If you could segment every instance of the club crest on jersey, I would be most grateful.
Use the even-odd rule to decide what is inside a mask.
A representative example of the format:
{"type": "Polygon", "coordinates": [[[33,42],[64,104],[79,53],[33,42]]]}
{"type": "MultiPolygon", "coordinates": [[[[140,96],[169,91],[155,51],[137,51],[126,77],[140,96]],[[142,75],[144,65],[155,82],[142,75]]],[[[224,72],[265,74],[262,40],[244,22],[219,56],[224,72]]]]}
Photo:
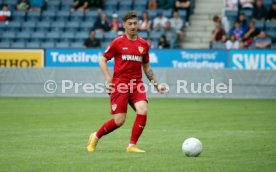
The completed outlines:
{"type": "Polygon", "coordinates": [[[138,49],[141,54],[143,53],[144,49],[143,47],[139,46],[138,45],[138,49]]]}
{"type": "Polygon", "coordinates": [[[112,109],[114,112],[117,108],[117,104],[113,104],[112,107],[112,109]]]}

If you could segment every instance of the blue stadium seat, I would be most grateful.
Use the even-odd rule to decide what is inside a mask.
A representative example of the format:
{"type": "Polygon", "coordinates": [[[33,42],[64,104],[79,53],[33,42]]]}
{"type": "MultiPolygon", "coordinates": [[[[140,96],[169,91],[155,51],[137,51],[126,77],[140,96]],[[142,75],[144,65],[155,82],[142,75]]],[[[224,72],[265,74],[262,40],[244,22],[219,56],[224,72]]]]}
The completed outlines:
{"type": "Polygon", "coordinates": [[[56,21],[61,21],[65,22],[69,21],[70,16],[70,12],[68,11],[59,11],[56,15],[56,21]]]}
{"type": "Polygon", "coordinates": [[[81,42],[74,42],[70,44],[70,48],[83,48],[83,41],[81,42]]]}
{"type": "Polygon", "coordinates": [[[103,42],[101,42],[101,48],[102,48],[106,49],[109,45],[111,42],[107,41],[103,42]]]}
{"type": "Polygon", "coordinates": [[[70,31],[77,32],[79,30],[80,24],[78,21],[73,21],[75,22],[72,21],[70,22],[68,22],[65,27],[65,31],[70,31]]]}
{"type": "Polygon", "coordinates": [[[21,30],[21,23],[20,22],[12,21],[14,22],[9,22],[9,23],[6,28],[7,31],[12,31],[17,32],[21,30]]]}
{"type": "Polygon", "coordinates": [[[122,10],[127,11],[132,9],[132,1],[129,0],[129,1],[120,0],[119,3],[119,10],[122,10]]]}
{"type": "Polygon", "coordinates": [[[147,11],[149,15],[150,20],[151,19],[152,20],[156,17],[157,13],[157,11],[155,10],[149,10],[147,11]]]}
{"type": "Polygon", "coordinates": [[[148,33],[146,32],[139,32],[138,34],[141,38],[146,39],[148,37],[148,33]]]}
{"type": "Polygon", "coordinates": [[[55,48],[55,42],[42,42],[40,46],[42,47],[40,48],[55,48]]]}
{"type": "Polygon", "coordinates": [[[12,31],[7,31],[3,33],[2,32],[1,38],[1,42],[10,42],[14,41],[14,40],[16,36],[16,32],[12,31]]]}
{"type": "Polygon", "coordinates": [[[243,9],[239,12],[242,13],[244,13],[246,17],[247,21],[251,21],[249,20],[251,19],[253,14],[253,10],[249,9],[243,9]]]}
{"type": "Polygon", "coordinates": [[[47,11],[57,11],[61,8],[60,7],[61,2],[59,1],[50,1],[52,0],[48,1],[47,6],[47,11]]]}
{"type": "MultiPolygon", "coordinates": [[[[168,9],[163,11],[163,15],[168,18],[171,18],[172,16],[172,9],[168,9]]],[[[180,16],[183,20],[183,16],[185,19],[186,14],[187,13],[183,14],[180,14],[180,16]]],[[[183,13],[183,12],[182,11],[182,13],[183,13]]]]}
{"type": "Polygon", "coordinates": [[[26,42],[16,42],[11,44],[11,48],[25,48],[25,46],[26,42]]]}
{"type": "Polygon", "coordinates": [[[71,21],[77,21],[78,22],[83,21],[84,17],[84,13],[80,11],[75,11],[71,13],[71,21]]]}
{"type": "Polygon", "coordinates": [[[54,11],[43,11],[41,18],[42,18],[42,21],[54,21],[55,20],[56,12],[54,11]]]}
{"type": "Polygon", "coordinates": [[[75,36],[74,32],[62,32],[60,36],[61,43],[62,42],[73,42],[75,38],[75,36]]]}
{"type": "Polygon", "coordinates": [[[263,30],[264,26],[264,21],[259,20],[255,22],[255,27],[261,30],[263,30]]]}
{"type": "Polygon", "coordinates": [[[57,45],[54,47],[59,48],[70,48],[70,46],[69,42],[60,42],[55,44],[57,45]]]}
{"type": "Polygon", "coordinates": [[[27,14],[27,21],[38,22],[40,19],[41,13],[37,11],[29,11],[27,14]]]}
{"type": "Polygon", "coordinates": [[[36,26],[36,22],[31,22],[30,21],[22,23],[21,30],[24,31],[33,32],[35,30],[36,26]]]}
{"type": "MultiPolygon", "coordinates": [[[[100,32],[96,31],[96,38],[100,40],[98,41],[103,41],[104,40],[104,36],[102,32],[98,31],[100,32]]],[[[87,38],[89,36],[88,34],[87,38]]]]}
{"type": "Polygon", "coordinates": [[[155,41],[159,41],[160,38],[163,33],[162,31],[151,31],[149,35],[152,40],[155,41]]]}
{"type": "Polygon", "coordinates": [[[61,10],[68,11],[70,11],[72,7],[73,1],[71,2],[67,0],[68,1],[64,0],[62,1],[61,2],[61,10]]]}
{"type": "Polygon", "coordinates": [[[115,9],[115,12],[118,8],[118,4],[117,0],[106,0],[104,6],[104,10],[107,11],[114,11],[115,9]]]}
{"type": "Polygon", "coordinates": [[[10,44],[12,43],[8,42],[0,42],[0,48],[10,48],[10,44]]]}
{"type": "Polygon", "coordinates": [[[99,15],[100,14],[96,11],[89,11],[85,13],[85,21],[95,21],[99,15]]]}
{"type": "Polygon", "coordinates": [[[27,43],[26,44],[26,48],[40,48],[40,42],[29,42],[27,43]]]}
{"type": "Polygon", "coordinates": [[[15,21],[19,21],[20,22],[25,21],[26,12],[24,11],[14,11],[12,14],[12,20],[15,21]]]}
{"type": "Polygon", "coordinates": [[[53,31],[60,32],[64,31],[65,23],[66,22],[53,22],[51,25],[51,30],[53,31]]]}
{"type": "Polygon", "coordinates": [[[45,40],[47,42],[58,42],[59,41],[61,37],[60,34],[62,32],[54,31],[52,32],[48,32],[46,37],[45,40]]]}
{"type": "Polygon", "coordinates": [[[30,40],[31,36],[31,33],[33,33],[28,31],[24,31],[22,32],[18,32],[16,35],[16,42],[28,42],[30,40]]]}
{"type": "Polygon", "coordinates": [[[48,21],[40,21],[42,22],[38,22],[36,28],[37,33],[39,31],[48,32],[49,31],[51,27],[51,23],[48,21]]]}
{"type": "Polygon", "coordinates": [[[82,22],[80,25],[80,31],[88,33],[94,25],[94,22],[90,21],[92,22],[82,22]]]}
{"type": "Polygon", "coordinates": [[[45,40],[46,34],[48,32],[39,31],[37,32],[35,32],[31,34],[31,41],[33,42],[34,41],[41,42],[45,40]]]}
{"type": "Polygon", "coordinates": [[[4,32],[6,30],[7,26],[4,22],[0,22],[0,33],[4,32]]]}
{"type": "Polygon", "coordinates": [[[269,31],[275,31],[276,33],[276,22],[267,22],[266,25],[266,30],[269,31]]]}
{"type": "Polygon", "coordinates": [[[85,39],[89,37],[88,32],[77,32],[75,36],[75,42],[84,42],[85,39]]]}
{"type": "Polygon", "coordinates": [[[115,38],[117,37],[117,34],[113,32],[107,32],[105,35],[105,41],[110,42],[115,38]]]}

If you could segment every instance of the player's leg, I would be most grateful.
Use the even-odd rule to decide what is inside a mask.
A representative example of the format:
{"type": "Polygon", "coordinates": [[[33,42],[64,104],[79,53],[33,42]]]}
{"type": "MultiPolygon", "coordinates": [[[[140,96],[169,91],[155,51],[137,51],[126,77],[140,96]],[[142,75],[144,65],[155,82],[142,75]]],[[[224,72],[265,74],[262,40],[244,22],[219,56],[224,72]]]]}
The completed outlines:
{"type": "Polygon", "coordinates": [[[134,92],[133,93],[130,98],[130,103],[133,108],[136,112],[137,113],[136,118],[133,125],[130,140],[129,145],[127,149],[127,152],[146,152],[142,150],[137,148],[136,145],[146,125],[147,117],[147,99],[144,87],[142,86],[140,91],[139,89],[134,92]]]}
{"type": "Polygon", "coordinates": [[[89,152],[93,152],[97,149],[96,148],[98,141],[101,137],[110,133],[118,128],[123,125],[126,117],[126,113],[117,113],[119,114],[114,114],[114,118],[111,119],[105,122],[96,132],[91,134],[89,140],[88,144],[87,149],[89,152]]]}
{"type": "Polygon", "coordinates": [[[90,137],[88,144],[87,149],[89,152],[93,152],[96,150],[96,146],[98,142],[98,141],[101,137],[110,133],[116,129],[123,125],[126,117],[127,109],[129,94],[121,93],[117,92],[113,92],[110,96],[111,112],[114,116],[115,117],[105,122],[96,132],[91,134],[90,137]]]}

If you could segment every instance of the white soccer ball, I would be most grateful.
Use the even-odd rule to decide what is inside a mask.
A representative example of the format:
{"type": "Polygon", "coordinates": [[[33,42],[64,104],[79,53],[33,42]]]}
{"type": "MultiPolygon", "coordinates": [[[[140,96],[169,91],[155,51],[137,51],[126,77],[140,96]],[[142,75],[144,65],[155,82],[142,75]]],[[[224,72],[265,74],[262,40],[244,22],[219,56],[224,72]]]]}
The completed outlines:
{"type": "Polygon", "coordinates": [[[199,156],[202,151],[203,147],[202,148],[202,144],[200,140],[196,138],[189,138],[185,140],[182,145],[182,150],[185,155],[189,157],[195,157],[199,156]]]}

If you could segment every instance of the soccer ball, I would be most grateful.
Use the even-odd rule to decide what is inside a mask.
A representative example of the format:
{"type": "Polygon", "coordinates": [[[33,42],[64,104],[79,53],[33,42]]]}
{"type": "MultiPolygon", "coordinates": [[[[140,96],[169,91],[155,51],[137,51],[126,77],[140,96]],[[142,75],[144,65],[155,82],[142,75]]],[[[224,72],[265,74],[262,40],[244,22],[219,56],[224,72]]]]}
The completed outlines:
{"type": "Polygon", "coordinates": [[[189,138],[185,140],[182,145],[182,150],[185,155],[189,157],[195,157],[199,156],[202,151],[203,147],[202,148],[202,144],[200,140],[196,138],[189,138]]]}

